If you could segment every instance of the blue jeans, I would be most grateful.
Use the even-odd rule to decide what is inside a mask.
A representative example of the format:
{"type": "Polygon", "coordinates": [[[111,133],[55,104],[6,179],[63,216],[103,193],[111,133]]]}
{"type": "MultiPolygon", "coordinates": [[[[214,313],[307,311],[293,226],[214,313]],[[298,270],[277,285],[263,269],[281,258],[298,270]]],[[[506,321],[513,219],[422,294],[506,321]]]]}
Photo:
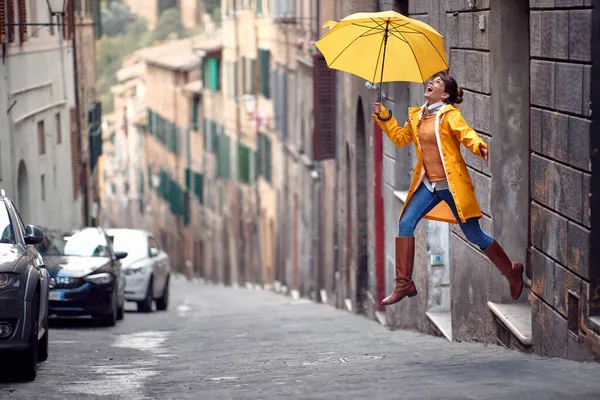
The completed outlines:
{"type": "Polygon", "coordinates": [[[445,201],[450,207],[463,232],[469,241],[478,246],[483,250],[487,249],[493,243],[494,239],[482,230],[476,217],[468,219],[464,223],[460,221],[452,195],[449,190],[434,190],[433,194],[428,189],[423,182],[414,193],[407,204],[398,224],[398,237],[410,237],[414,236],[414,231],[419,221],[431,210],[442,201],[445,201]]]}

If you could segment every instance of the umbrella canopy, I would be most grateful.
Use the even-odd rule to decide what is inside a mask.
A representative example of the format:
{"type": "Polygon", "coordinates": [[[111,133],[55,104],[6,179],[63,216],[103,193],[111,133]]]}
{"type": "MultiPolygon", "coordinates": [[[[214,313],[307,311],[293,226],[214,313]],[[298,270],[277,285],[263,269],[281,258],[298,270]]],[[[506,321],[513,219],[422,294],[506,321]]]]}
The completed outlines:
{"type": "Polygon", "coordinates": [[[338,22],[332,21],[325,22],[324,27],[330,27],[329,31],[314,44],[322,53],[329,67],[356,75],[372,83],[383,82],[403,81],[423,83],[436,73],[449,68],[445,54],[443,37],[434,29],[425,23],[392,11],[353,14],[338,22]]]}

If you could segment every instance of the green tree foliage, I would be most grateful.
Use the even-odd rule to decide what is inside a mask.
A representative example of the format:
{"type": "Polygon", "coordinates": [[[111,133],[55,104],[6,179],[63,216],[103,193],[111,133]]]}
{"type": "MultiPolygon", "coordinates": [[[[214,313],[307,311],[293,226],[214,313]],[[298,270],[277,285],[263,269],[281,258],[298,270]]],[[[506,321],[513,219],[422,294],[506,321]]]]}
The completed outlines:
{"type": "Polygon", "coordinates": [[[123,34],[129,24],[136,20],[136,15],[130,12],[129,8],[118,2],[113,1],[105,8],[101,12],[102,30],[104,35],[111,36],[115,36],[123,34]]]}
{"type": "Polygon", "coordinates": [[[96,62],[98,74],[98,80],[97,85],[101,101],[105,112],[109,112],[113,109],[111,87],[117,84],[117,79],[116,75],[119,69],[121,69],[124,57],[143,47],[149,46],[152,42],[151,34],[147,30],[145,22],[141,19],[137,19],[126,27],[122,34],[114,36],[109,36],[105,35],[96,42],[96,62]]]}
{"type": "Polygon", "coordinates": [[[167,10],[175,8],[177,8],[177,0],[158,0],[158,5],[159,15],[160,15],[167,10]]]}
{"type": "Polygon", "coordinates": [[[162,41],[173,37],[178,38],[182,38],[186,37],[186,31],[183,25],[180,10],[176,8],[170,8],[172,9],[165,10],[158,19],[157,24],[153,33],[153,41],[162,41]]]}
{"type": "MultiPolygon", "coordinates": [[[[113,111],[113,96],[109,89],[118,83],[116,74],[122,67],[124,57],[133,53],[137,50],[168,39],[188,37],[190,32],[186,32],[181,19],[181,11],[177,8],[164,9],[159,18],[154,31],[149,31],[145,21],[133,14],[118,0],[104,0],[102,14],[103,35],[96,43],[96,62],[98,77],[97,88],[104,112],[108,113],[113,111]]],[[[162,0],[158,2],[166,7],[174,0],[162,0]]]]}

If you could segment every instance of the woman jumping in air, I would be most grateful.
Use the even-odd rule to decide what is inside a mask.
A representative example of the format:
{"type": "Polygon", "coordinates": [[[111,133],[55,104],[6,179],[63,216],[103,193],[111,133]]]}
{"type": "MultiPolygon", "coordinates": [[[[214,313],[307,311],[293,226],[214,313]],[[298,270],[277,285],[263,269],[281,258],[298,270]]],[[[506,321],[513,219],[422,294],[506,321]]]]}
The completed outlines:
{"type": "Polygon", "coordinates": [[[466,165],[460,151],[461,143],[476,155],[488,162],[488,149],[486,144],[466,122],[454,104],[460,104],[463,99],[463,92],[449,72],[440,72],[431,79],[424,94],[427,103],[419,108],[408,108],[408,119],[403,127],[399,127],[397,121],[381,103],[374,103],[374,119],[394,144],[400,148],[413,142],[418,156],[407,199],[400,216],[395,248],[396,258],[396,285],[394,291],[381,302],[385,306],[395,304],[406,296],[412,297],[418,293],[412,277],[414,260],[414,230],[422,218],[459,224],[467,239],[478,246],[508,280],[512,298],[517,299],[523,291],[523,268],[521,263],[511,261],[498,243],[481,229],[478,221],[482,215],[466,165]]]}

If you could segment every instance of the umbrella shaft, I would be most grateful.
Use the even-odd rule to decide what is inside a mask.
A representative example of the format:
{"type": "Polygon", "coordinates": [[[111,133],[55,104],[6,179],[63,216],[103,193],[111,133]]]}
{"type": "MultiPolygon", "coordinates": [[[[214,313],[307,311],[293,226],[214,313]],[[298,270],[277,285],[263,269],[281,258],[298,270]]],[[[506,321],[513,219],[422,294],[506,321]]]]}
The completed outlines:
{"type": "Polygon", "coordinates": [[[386,51],[388,37],[389,19],[386,23],[385,31],[384,36],[384,46],[383,50],[382,67],[381,75],[380,80],[379,93],[378,98],[378,102],[381,102],[382,98],[382,89],[383,79],[384,67],[386,51]]]}

